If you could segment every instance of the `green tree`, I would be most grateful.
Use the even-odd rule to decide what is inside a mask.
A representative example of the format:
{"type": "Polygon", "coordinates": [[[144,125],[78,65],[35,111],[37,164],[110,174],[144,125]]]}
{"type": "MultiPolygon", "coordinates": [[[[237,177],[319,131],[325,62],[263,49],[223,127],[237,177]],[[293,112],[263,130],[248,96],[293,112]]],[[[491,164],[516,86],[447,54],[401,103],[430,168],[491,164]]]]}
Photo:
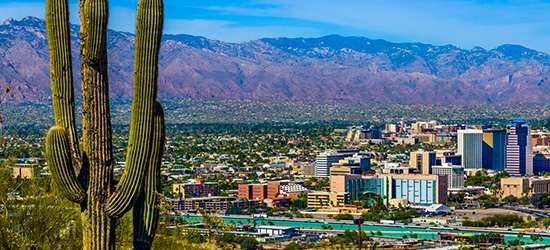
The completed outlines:
{"type": "Polygon", "coordinates": [[[186,242],[194,244],[201,244],[206,242],[206,239],[202,233],[196,230],[187,230],[184,234],[183,238],[186,242]]]}
{"type": "Polygon", "coordinates": [[[241,248],[247,250],[254,250],[258,249],[258,246],[259,244],[257,240],[251,237],[246,237],[240,244],[241,248]]]}
{"type": "Polygon", "coordinates": [[[353,215],[352,215],[348,213],[340,213],[336,215],[332,218],[334,219],[339,220],[352,220],[354,219],[353,215]]]}
{"type": "Polygon", "coordinates": [[[80,218],[77,214],[80,208],[67,200],[56,197],[59,192],[51,183],[51,177],[32,179],[26,179],[12,178],[11,173],[3,165],[0,169],[0,249],[12,250],[25,249],[52,249],[52,245],[57,249],[77,249],[82,248],[82,231],[80,218]]]}
{"type": "Polygon", "coordinates": [[[299,250],[301,249],[300,245],[294,242],[291,243],[286,245],[283,249],[284,250],[299,250]]]}
{"type": "Polygon", "coordinates": [[[501,200],[504,202],[508,203],[508,205],[511,205],[515,203],[519,202],[519,198],[518,200],[515,196],[512,195],[510,195],[505,197],[501,200]]]}

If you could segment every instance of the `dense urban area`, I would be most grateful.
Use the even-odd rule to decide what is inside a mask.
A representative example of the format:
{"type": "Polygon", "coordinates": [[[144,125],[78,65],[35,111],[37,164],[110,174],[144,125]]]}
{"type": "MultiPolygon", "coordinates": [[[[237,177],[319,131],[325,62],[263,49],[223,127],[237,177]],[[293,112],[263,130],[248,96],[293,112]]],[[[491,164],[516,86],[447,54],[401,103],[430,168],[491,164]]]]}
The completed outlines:
{"type": "MultiPolygon", "coordinates": [[[[460,249],[496,247],[543,248],[550,243],[550,176],[550,133],[547,129],[549,108],[541,105],[449,107],[404,105],[372,106],[296,104],[275,104],[256,102],[181,101],[166,101],[167,126],[166,145],[162,166],[161,221],[154,245],[155,249],[318,249],[325,248],[414,249],[433,248],[460,249]]],[[[1,130],[3,167],[0,172],[0,249],[47,249],[54,241],[56,248],[75,249],[81,247],[79,207],[60,197],[44,158],[43,147],[46,130],[53,124],[50,105],[27,104],[14,106],[6,105],[1,130]]],[[[116,102],[113,106],[115,178],[124,172],[128,130],[129,104],[116,102]]],[[[131,249],[132,222],[130,213],[119,219],[117,245],[122,249],[131,249]]]]}

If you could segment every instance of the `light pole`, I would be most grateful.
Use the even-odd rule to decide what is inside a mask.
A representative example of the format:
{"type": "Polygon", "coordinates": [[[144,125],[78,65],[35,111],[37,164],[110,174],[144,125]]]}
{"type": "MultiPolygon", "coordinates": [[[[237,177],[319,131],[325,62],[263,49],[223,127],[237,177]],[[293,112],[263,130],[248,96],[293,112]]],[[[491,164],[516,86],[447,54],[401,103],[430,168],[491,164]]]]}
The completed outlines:
{"type": "Polygon", "coordinates": [[[354,219],[354,224],[358,226],[358,249],[361,250],[362,243],[361,236],[361,226],[364,222],[364,219],[360,218],[356,219],[354,219]]]}

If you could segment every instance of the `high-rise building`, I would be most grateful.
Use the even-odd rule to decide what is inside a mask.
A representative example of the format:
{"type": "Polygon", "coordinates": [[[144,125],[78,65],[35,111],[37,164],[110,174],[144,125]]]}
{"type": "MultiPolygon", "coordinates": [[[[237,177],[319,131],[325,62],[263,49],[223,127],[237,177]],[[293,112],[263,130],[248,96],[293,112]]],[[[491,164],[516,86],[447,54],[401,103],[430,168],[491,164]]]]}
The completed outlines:
{"type": "Polygon", "coordinates": [[[525,121],[519,118],[514,120],[509,124],[507,126],[506,160],[506,164],[505,169],[510,175],[517,176],[531,175],[534,174],[533,169],[533,159],[530,125],[525,121]]]}
{"type": "Polygon", "coordinates": [[[453,165],[450,163],[446,163],[440,166],[433,166],[432,169],[432,173],[435,175],[447,175],[448,177],[448,187],[449,189],[460,188],[464,188],[464,167],[460,165],[453,165]]]}
{"type": "Polygon", "coordinates": [[[482,151],[483,139],[483,130],[466,129],[468,130],[458,130],[457,142],[458,146],[458,150],[457,154],[462,155],[462,165],[467,169],[478,168],[482,168],[483,150],[482,151]]]}
{"type": "Polygon", "coordinates": [[[483,143],[482,147],[483,155],[482,167],[486,169],[491,169],[497,171],[502,171],[505,169],[506,141],[506,130],[483,130],[483,143]]]}
{"type": "Polygon", "coordinates": [[[329,171],[330,175],[349,174],[361,174],[365,171],[370,171],[370,164],[371,158],[364,155],[356,154],[351,157],[347,157],[341,160],[337,163],[333,163],[329,171]]]}
{"type": "Polygon", "coordinates": [[[410,158],[409,165],[414,168],[417,168],[420,172],[420,174],[431,174],[431,167],[435,165],[436,165],[436,153],[432,151],[428,152],[429,151],[416,151],[410,153],[410,158]]]}
{"type": "Polygon", "coordinates": [[[330,174],[330,169],[333,163],[336,163],[343,159],[352,156],[356,153],[360,152],[357,150],[330,150],[319,154],[316,159],[315,168],[316,172],[316,176],[321,177],[328,177],[330,174]]]}
{"type": "Polygon", "coordinates": [[[455,153],[454,151],[450,150],[436,150],[436,165],[442,165],[446,163],[450,163],[453,165],[462,165],[462,156],[455,153]]]}

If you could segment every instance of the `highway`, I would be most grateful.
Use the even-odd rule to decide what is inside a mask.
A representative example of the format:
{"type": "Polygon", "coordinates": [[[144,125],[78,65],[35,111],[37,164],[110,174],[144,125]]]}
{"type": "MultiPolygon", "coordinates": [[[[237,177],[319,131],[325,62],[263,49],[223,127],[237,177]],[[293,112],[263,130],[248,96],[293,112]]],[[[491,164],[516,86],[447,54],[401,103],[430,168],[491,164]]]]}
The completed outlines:
{"type": "MultiPolygon", "coordinates": [[[[453,226],[449,225],[448,227],[440,226],[421,225],[419,226],[409,224],[407,225],[399,223],[392,225],[379,224],[375,222],[367,222],[362,225],[362,230],[370,234],[378,231],[382,232],[383,236],[396,237],[401,237],[404,235],[416,234],[418,238],[425,239],[436,240],[438,233],[467,233],[472,234],[491,233],[498,233],[504,235],[506,241],[516,239],[519,232],[523,232],[523,240],[530,243],[529,235],[533,234],[543,236],[543,244],[550,244],[550,234],[546,233],[530,233],[517,230],[510,231],[506,228],[484,228],[453,226]]],[[[270,221],[276,226],[285,226],[298,228],[303,232],[325,232],[340,233],[346,230],[357,230],[357,225],[353,225],[353,221],[348,221],[329,219],[289,218],[282,217],[271,217],[263,219],[266,226],[270,221]],[[332,227],[332,230],[323,229],[323,225],[332,227]]],[[[222,216],[226,223],[245,224],[253,224],[253,220],[250,216],[236,215],[222,216]]],[[[200,221],[200,216],[195,215],[191,215],[188,220],[189,222],[200,221]]],[[[260,225],[260,219],[255,222],[260,225]]]]}

